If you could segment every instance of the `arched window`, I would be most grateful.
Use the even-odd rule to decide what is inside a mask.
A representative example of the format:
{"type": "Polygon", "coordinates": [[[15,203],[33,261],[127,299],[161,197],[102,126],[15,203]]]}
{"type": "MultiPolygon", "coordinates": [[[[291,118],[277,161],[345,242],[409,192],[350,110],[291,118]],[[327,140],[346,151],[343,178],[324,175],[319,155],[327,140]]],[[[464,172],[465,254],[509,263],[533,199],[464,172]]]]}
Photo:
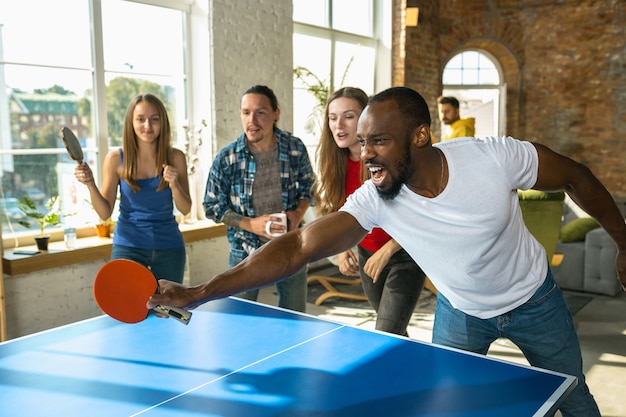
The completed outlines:
{"type": "Polygon", "coordinates": [[[500,77],[499,72],[492,60],[483,53],[475,51],[465,51],[453,57],[449,60],[444,69],[443,74],[443,85],[500,85],[500,77]]]}
{"type": "MultiPolygon", "coordinates": [[[[505,134],[505,101],[506,89],[502,81],[501,70],[496,60],[483,51],[467,50],[453,56],[445,65],[442,76],[443,86],[443,96],[455,96],[460,101],[460,112],[462,118],[471,117],[475,118],[476,137],[483,137],[505,134]]],[[[445,131],[445,124],[441,131],[445,131]]]]}

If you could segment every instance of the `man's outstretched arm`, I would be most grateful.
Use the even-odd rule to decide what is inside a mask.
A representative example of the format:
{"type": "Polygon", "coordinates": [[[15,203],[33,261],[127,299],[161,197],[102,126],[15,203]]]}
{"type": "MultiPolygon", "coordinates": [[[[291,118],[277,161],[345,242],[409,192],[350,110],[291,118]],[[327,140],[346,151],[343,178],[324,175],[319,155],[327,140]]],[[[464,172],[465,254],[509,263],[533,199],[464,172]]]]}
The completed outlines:
{"type": "Polygon", "coordinates": [[[297,230],[288,233],[278,238],[273,239],[236,266],[214,277],[204,284],[188,287],[166,280],[159,280],[160,292],[149,299],[148,308],[152,308],[159,304],[189,309],[193,309],[206,302],[239,293],[244,291],[263,287],[290,276],[308,263],[336,254],[354,246],[364,238],[367,232],[363,229],[352,215],[344,212],[337,212],[325,216],[297,230]]]}

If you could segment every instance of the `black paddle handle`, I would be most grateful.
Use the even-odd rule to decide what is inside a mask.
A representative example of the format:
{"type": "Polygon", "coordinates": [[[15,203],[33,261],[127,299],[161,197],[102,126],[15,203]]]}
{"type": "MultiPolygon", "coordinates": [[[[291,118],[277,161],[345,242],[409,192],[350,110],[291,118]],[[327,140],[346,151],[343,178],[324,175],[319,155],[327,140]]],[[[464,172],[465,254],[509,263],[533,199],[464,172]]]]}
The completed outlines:
{"type": "Polygon", "coordinates": [[[164,314],[175,319],[184,324],[187,325],[191,319],[192,313],[186,310],[179,308],[161,305],[158,305],[152,309],[158,313],[164,314]]]}

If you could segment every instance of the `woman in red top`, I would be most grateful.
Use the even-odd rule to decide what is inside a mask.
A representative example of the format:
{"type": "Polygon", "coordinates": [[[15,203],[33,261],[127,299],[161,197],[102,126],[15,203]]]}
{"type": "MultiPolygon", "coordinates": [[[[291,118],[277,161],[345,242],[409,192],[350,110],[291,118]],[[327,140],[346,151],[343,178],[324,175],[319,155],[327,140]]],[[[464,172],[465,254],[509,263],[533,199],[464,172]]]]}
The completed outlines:
{"type": "MultiPolygon", "coordinates": [[[[376,329],[383,331],[404,335],[424,284],[425,276],[422,270],[398,244],[383,229],[375,228],[358,245],[358,258],[351,249],[338,255],[338,266],[341,273],[348,276],[360,275],[365,294],[377,314],[376,329]]],[[[368,100],[367,96],[360,88],[344,87],[335,92],[330,98],[326,107],[324,125],[317,151],[318,177],[315,196],[318,213],[322,215],[337,211],[344,203],[347,197],[353,192],[369,177],[360,159],[361,148],[356,136],[358,119],[368,100]]]]}

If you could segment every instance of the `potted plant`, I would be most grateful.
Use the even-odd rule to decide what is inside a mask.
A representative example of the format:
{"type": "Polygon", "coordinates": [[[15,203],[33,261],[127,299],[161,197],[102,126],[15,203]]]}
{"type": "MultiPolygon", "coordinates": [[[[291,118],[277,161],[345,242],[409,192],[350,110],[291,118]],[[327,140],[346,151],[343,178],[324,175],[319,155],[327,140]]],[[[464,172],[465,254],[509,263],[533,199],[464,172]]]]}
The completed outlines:
{"type": "Polygon", "coordinates": [[[102,220],[104,219],[99,219],[99,221],[96,225],[96,230],[98,238],[99,237],[110,237],[111,229],[111,227],[113,223],[113,221],[109,218],[110,219],[102,220]]]}
{"type": "MultiPolygon", "coordinates": [[[[106,219],[98,218],[98,222],[95,224],[96,232],[98,237],[110,237],[113,227],[115,223],[111,218],[106,219]]],[[[95,211],[94,207],[90,200],[84,198],[83,202],[91,208],[91,209],[95,211]]]]}
{"type": "MultiPolygon", "coordinates": [[[[307,119],[305,126],[305,130],[317,137],[322,129],[325,108],[329,98],[335,88],[328,79],[322,79],[306,67],[301,66],[297,66],[293,71],[295,78],[315,98],[316,103],[307,119]]],[[[345,68],[339,86],[344,86],[352,64],[356,57],[354,54],[350,59],[345,68]]]]}
{"type": "MultiPolygon", "coordinates": [[[[59,224],[60,216],[59,196],[53,196],[44,204],[47,211],[43,213],[38,210],[34,202],[24,195],[21,200],[18,200],[18,207],[28,218],[32,219],[39,224],[40,230],[40,234],[35,239],[37,246],[40,250],[47,250],[48,246],[49,236],[44,235],[46,226],[54,226],[59,224]]],[[[27,228],[31,228],[31,221],[21,220],[17,223],[27,228]]]]}

